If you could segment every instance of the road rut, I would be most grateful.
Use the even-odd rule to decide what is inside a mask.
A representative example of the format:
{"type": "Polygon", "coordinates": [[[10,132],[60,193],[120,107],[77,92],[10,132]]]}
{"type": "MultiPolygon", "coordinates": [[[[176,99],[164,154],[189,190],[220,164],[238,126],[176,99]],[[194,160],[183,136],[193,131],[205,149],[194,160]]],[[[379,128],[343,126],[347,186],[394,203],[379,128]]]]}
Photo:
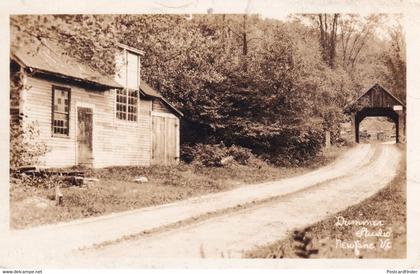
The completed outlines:
{"type": "Polygon", "coordinates": [[[282,180],[284,184],[278,183],[278,188],[285,186],[293,189],[278,199],[252,207],[168,231],[147,236],[143,236],[136,240],[123,242],[100,249],[80,251],[73,253],[72,260],[67,264],[92,265],[104,267],[132,267],[141,265],[148,258],[240,258],[244,251],[285,237],[289,230],[306,226],[323,219],[345,209],[349,206],[358,203],[374,194],[389,183],[395,177],[401,158],[400,152],[395,145],[361,145],[358,149],[345,156],[332,165],[299,177],[282,180]]]}

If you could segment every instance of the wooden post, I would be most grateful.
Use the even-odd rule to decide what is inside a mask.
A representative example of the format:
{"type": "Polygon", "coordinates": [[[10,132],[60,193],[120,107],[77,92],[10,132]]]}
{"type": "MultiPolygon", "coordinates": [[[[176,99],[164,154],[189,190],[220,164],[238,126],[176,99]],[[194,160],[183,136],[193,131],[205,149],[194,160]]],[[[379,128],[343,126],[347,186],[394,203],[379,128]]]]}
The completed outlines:
{"type": "Polygon", "coordinates": [[[405,143],[405,112],[403,111],[398,111],[398,137],[399,143],[405,143]]]}
{"type": "Polygon", "coordinates": [[[352,113],[351,116],[351,134],[352,142],[355,142],[359,141],[357,139],[357,134],[358,134],[357,130],[356,126],[357,127],[355,119],[355,114],[352,113]]]}
{"type": "Polygon", "coordinates": [[[327,149],[331,147],[331,135],[330,131],[326,131],[325,134],[325,146],[327,149]]]}
{"type": "Polygon", "coordinates": [[[55,190],[55,196],[56,206],[61,206],[63,202],[63,195],[58,185],[56,185],[55,190]]]}

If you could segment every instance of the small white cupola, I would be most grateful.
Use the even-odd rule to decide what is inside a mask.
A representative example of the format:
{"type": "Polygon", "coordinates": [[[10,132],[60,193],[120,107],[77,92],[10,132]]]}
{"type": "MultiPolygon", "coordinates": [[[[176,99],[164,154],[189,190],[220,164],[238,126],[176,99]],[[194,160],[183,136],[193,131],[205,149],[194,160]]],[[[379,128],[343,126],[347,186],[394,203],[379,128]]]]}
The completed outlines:
{"type": "Polygon", "coordinates": [[[115,76],[115,80],[124,87],[130,89],[139,90],[140,82],[141,56],[143,56],[144,52],[140,50],[134,48],[123,44],[118,44],[119,49],[116,54],[116,58],[115,63],[116,63],[115,76]]]}

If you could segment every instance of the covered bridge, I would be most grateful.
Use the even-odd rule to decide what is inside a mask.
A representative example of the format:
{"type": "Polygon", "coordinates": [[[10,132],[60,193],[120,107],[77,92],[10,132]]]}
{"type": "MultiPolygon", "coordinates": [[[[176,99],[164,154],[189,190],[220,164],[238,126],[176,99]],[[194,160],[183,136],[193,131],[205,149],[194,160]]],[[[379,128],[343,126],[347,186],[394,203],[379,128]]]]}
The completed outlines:
{"type": "Polygon", "coordinates": [[[401,142],[404,143],[406,134],[406,105],[399,99],[379,84],[375,84],[362,93],[362,95],[353,102],[346,108],[346,112],[350,113],[351,116],[352,132],[355,142],[359,143],[359,131],[360,123],[367,117],[388,117],[394,122],[396,131],[395,134],[397,143],[401,142]]]}

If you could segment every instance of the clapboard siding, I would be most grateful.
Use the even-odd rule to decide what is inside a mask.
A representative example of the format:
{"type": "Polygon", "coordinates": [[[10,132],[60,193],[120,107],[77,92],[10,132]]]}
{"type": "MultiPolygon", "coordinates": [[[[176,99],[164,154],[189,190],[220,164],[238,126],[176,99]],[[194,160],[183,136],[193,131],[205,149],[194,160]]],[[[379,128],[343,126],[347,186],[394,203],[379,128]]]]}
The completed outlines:
{"type": "Polygon", "coordinates": [[[163,100],[157,99],[153,99],[153,101],[152,110],[156,112],[169,113],[167,114],[172,113],[170,109],[161,101],[163,100]]]}
{"type": "Polygon", "coordinates": [[[77,123],[77,106],[92,107],[93,111],[93,167],[100,167],[122,165],[150,165],[151,139],[151,115],[152,105],[150,101],[140,100],[138,107],[138,121],[133,122],[118,120],[115,115],[115,91],[111,90],[102,92],[84,89],[74,85],[62,84],[57,82],[29,77],[28,81],[29,89],[24,92],[23,108],[28,120],[36,121],[40,130],[40,140],[47,144],[49,151],[42,160],[46,166],[59,167],[77,165],[76,133],[77,123]],[[67,87],[71,89],[70,124],[69,137],[53,137],[51,125],[52,99],[52,85],[67,87]]]}

